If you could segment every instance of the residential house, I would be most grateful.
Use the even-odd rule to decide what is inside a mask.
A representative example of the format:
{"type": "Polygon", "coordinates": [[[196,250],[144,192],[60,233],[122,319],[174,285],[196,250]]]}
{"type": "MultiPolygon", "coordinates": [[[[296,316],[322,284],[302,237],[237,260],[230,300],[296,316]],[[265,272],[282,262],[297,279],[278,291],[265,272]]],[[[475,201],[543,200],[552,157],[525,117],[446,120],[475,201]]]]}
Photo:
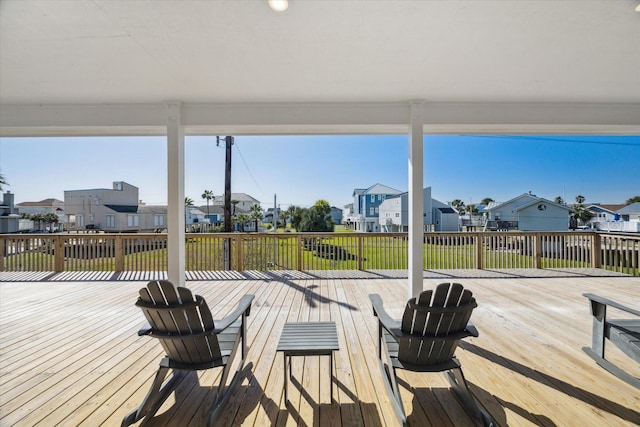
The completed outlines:
{"type": "MultiPolygon", "coordinates": [[[[431,187],[427,187],[423,189],[423,224],[424,230],[431,231],[459,231],[459,215],[453,208],[431,197],[431,187]]],[[[407,232],[409,223],[408,191],[397,195],[387,197],[379,206],[379,222],[381,226],[381,230],[387,232],[407,232]]]]}
{"type": "MultiPolygon", "coordinates": [[[[589,226],[597,230],[601,228],[601,224],[605,224],[616,221],[620,221],[620,215],[615,212],[626,206],[623,204],[610,205],[596,204],[592,204],[587,206],[587,210],[591,212],[593,216],[589,223],[589,226]]],[[[603,227],[606,228],[606,225],[603,227]]]]}
{"type": "Polygon", "coordinates": [[[343,211],[335,206],[331,206],[331,210],[330,215],[334,222],[334,224],[338,225],[342,224],[343,218],[343,211]]]}
{"type": "Polygon", "coordinates": [[[68,190],[64,191],[64,203],[65,211],[68,217],[68,229],[75,230],[103,230],[109,232],[133,232],[156,231],[167,228],[166,213],[168,208],[161,206],[146,206],[138,201],[139,191],[137,187],[122,181],[113,182],[113,189],[99,188],[101,189],[68,190]]]}
{"type": "Polygon", "coordinates": [[[57,215],[59,220],[59,227],[61,230],[68,221],[68,218],[64,210],[64,202],[54,198],[49,198],[36,202],[23,202],[16,204],[20,214],[26,214],[30,215],[39,214],[45,214],[52,213],[57,215]]]}
{"type": "MultiPolygon", "coordinates": [[[[260,201],[245,193],[231,193],[231,200],[234,201],[235,200],[239,202],[232,206],[232,215],[239,213],[239,211],[234,213],[233,208],[241,209],[245,212],[250,211],[251,207],[255,205],[260,205],[260,201]]],[[[224,196],[223,195],[217,196],[212,200],[212,205],[224,206],[224,196]]]]}
{"type": "Polygon", "coordinates": [[[379,207],[386,198],[400,194],[402,192],[387,186],[377,183],[366,189],[354,189],[352,196],[354,200],[353,205],[353,213],[345,219],[345,225],[349,228],[357,231],[366,232],[377,232],[381,231],[379,211],[379,207]]]}
{"type": "Polygon", "coordinates": [[[600,231],[636,232],[640,232],[640,202],[636,202],[616,210],[613,215],[613,219],[607,222],[600,222],[596,224],[596,229],[600,231]]]}
{"type": "Polygon", "coordinates": [[[488,214],[488,219],[486,229],[491,230],[502,230],[517,229],[523,231],[567,231],[569,227],[569,216],[572,210],[571,208],[534,195],[529,192],[523,194],[503,203],[498,203],[492,202],[484,211],[488,214]]]}
{"type": "Polygon", "coordinates": [[[14,194],[8,191],[3,194],[3,200],[1,205],[0,203],[0,233],[15,233],[19,231],[19,222],[20,216],[17,209],[14,205],[14,194]]]}

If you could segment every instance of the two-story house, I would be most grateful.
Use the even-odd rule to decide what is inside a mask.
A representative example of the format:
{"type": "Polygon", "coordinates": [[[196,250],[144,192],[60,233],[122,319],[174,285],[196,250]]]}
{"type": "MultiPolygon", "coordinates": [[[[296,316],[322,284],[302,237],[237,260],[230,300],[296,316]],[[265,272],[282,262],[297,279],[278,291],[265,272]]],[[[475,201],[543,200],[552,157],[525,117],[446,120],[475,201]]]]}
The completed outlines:
{"type": "Polygon", "coordinates": [[[68,229],[75,230],[99,229],[109,232],[122,232],[155,231],[166,228],[166,216],[167,210],[166,206],[146,206],[139,202],[139,191],[137,187],[122,181],[113,182],[113,189],[100,188],[96,189],[74,190],[64,190],[64,201],[65,211],[69,219],[68,229]]]}
{"type": "Polygon", "coordinates": [[[379,207],[386,198],[400,194],[402,192],[387,186],[377,183],[365,189],[354,189],[353,194],[353,212],[344,219],[348,227],[360,232],[379,232],[381,229],[379,218],[379,207]]]}
{"type": "MultiPolygon", "coordinates": [[[[427,187],[423,189],[423,226],[425,231],[451,231],[455,232],[459,231],[459,215],[455,210],[446,204],[431,198],[431,187],[427,187]]],[[[383,231],[390,232],[407,232],[409,223],[409,207],[408,192],[388,197],[379,205],[379,222],[383,231]]]]}
{"type": "Polygon", "coordinates": [[[534,195],[529,192],[523,194],[503,203],[497,203],[493,202],[483,211],[487,213],[488,220],[486,225],[487,229],[497,229],[501,230],[516,229],[523,231],[567,231],[569,228],[569,217],[572,209],[566,206],[534,195]]]}
{"type": "MultiPolygon", "coordinates": [[[[241,212],[246,212],[250,211],[251,207],[255,205],[259,205],[260,201],[245,193],[231,193],[231,201],[237,201],[237,203],[232,205],[232,215],[234,214],[233,210],[234,208],[243,210],[241,212]]],[[[224,196],[223,195],[217,196],[212,200],[212,205],[224,206],[224,196]]]]}

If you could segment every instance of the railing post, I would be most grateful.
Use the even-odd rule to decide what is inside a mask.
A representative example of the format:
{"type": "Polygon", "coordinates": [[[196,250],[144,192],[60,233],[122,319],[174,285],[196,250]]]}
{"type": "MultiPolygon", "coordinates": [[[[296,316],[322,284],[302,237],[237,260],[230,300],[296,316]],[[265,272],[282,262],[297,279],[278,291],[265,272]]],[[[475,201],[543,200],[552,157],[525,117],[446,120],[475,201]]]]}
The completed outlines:
{"type": "Polygon", "coordinates": [[[599,233],[594,232],[592,233],[591,250],[591,264],[592,268],[601,268],[602,264],[602,251],[601,244],[602,246],[602,241],[601,237],[599,233]]]}
{"type": "Polygon", "coordinates": [[[65,258],[64,254],[65,250],[64,245],[64,235],[55,235],[54,262],[54,268],[56,272],[64,272],[64,258],[65,258]]]}
{"type": "Polygon", "coordinates": [[[4,266],[4,262],[6,251],[6,247],[8,244],[8,240],[0,236],[0,271],[4,271],[5,267],[4,266]]]}
{"type": "Polygon", "coordinates": [[[302,247],[303,243],[303,239],[302,237],[298,232],[297,239],[297,271],[302,271],[303,263],[303,251],[302,247]]]}
{"type": "Polygon", "coordinates": [[[541,268],[541,260],[542,238],[542,234],[536,233],[532,236],[533,240],[533,267],[537,269],[541,268]]]}
{"type": "Polygon", "coordinates": [[[236,245],[236,271],[242,271],[243,269],[243,242],[242,235],[244,234],[239,234],[235,235],[234,233],[233,240],[233,244],[236,245]]]}
{"type": "Polygon", "coordinates": [[[115,268],[116,272],[124,272],[124,243],[122,235],[115,235],[114,243],[115,245],[115,268]]]}
{"type": "Polygon", "coordinates": [[[363,251],[364,253],[363,247],[364,243],[364,239],[362,235],[358,235],[357,242],[358,271],[359,270],[363,270],[364,268],[363,251]]]}
{"type": "Polygon", "coordinates": [[[475,247],[476,251],[475,262],[475,268],[482,271],[483,265],[482,249],[483,245],[483,238],[481,234],[479,233],[475,233],[475,247]]]}

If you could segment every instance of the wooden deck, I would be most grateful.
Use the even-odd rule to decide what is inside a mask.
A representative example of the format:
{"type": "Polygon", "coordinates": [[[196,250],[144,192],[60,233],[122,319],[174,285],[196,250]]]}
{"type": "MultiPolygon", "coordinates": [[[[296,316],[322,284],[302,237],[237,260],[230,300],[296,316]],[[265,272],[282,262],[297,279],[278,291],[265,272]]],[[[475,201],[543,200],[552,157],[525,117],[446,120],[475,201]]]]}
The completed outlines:
{"type": "MultiPolygon", "coordinates": [[[[256,294],[249,320],[248,337],[250,348],[242,381],[223,410],[219,425],[274,426],[368,426],[397,425],[377,364],[375,339],[377,326],[367,295],[380,292],[390,313],[399,316],[407,299],[406,278],[334,277],[318,277],[300,272],[249,275],[243,279],[216,279],[186,282],[188,287],[205,298],[218,318],[229,312],[244,293],[256,294]],[[340,349],[335,358],[334,402],[330,401],[328,357],[293,357],[293,381],[289,385],[290,404],[284,402],[282,353],[275,353],[280,333],[286,321],[317,321],[332,320],[337,323],[340,349]]],[[[472,317],[481,337],[464,340],[457,353],[475,396],[502,426],[615,426],[640,425],[640,392],[598,367],[580,348],[590,344],[591,318],[583,292],[593,292],[640,308],[640,279],[629,277],[595,277],[579,273],[508,272],[491,277],[469,277],[454,279],[472,290],[479,304],[472,317]]],[[[123,416],[143,400],[163,352],[155,340],[135,335],[144,318],[134,304],[141,281],[6,281],[0,282],[0,426],[118,426],[123,416]]],[[[402,393],[411,426],[463,426],[472,424],[452,394],[443,374],[400,374],[402,393]]],[[[212,370],[188,377],[148,426],[202,426],[219,370],[212,370]]],[[[640,368],[614,351],[610,355],[640,376],[640,368]]],[[[424,278],[425,287],[432,287],[446,279],[446,274],[424,278]]]]}

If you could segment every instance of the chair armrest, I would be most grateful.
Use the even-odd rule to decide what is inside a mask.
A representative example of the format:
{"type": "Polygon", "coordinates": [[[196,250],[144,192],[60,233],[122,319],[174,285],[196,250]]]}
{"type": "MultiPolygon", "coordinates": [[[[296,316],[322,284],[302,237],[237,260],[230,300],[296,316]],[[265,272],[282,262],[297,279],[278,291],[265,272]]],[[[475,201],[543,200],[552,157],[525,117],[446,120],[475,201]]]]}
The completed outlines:
{"type": "MultiPolygon", "coordinates": [[[[588,293],[584,293],[583,296],[591,300],[592,304],[594,302],[612,307],[628,313],[633,314],[640,317],[640,311],[625,306],[616,302],[599,296],[594,294],[588,293]]],[[[593,308],[592,313],[593,315],[593,308]]]]}
{"type": "Polygon", "coordinates": [[[221,332],[226,329],[240,317],[244,314],[249,316],[251,304],[255,296],[250,294],[249,294],[242,297],[234,311],[221,320],[214,322],[215,326],[214,332],[217,333],[221,332]]]}
{"type": "Polygon", "coordinates": [[[150,324],[148,322],[144,322],[138,332],[138,336],[148,335],[152,332],[152,328],[150,324]]]}
{"type": "Polygon", "coordinates": [[[385,328],[388,332],[397,337],[403,336],[401,328],[401,321],[391,318],[385,310],[383,304],[383,302],[379,294],[369,294],[369,299],[371,300],[374,314],[378,319],[381,326],[385,328]]]}
{"type": "Polygon", "coordinates": [[[466,328],[465,327],[466,331],[474,337],[478,337],[479,335],[478,331],[475,326],[471,321],[468,321],[466,328]]]}

